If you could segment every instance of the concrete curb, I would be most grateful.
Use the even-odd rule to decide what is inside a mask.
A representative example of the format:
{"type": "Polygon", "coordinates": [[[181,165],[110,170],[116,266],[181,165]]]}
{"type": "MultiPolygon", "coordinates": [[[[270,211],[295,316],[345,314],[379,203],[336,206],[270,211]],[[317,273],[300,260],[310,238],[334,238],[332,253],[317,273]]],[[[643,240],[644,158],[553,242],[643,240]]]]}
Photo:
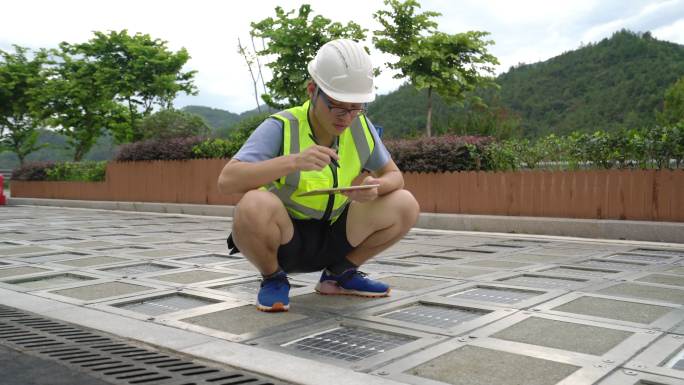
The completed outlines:
{"type": "MultiPolygon", "coordinates": [[[[578,237],[582,238],[623,239],[641,241],[684,243],[684,223],[674,222],[575,219],[571,218],[525,217],[454,214],[422,213],[416,226],[421,228],[460,231],[474,231],[578,237]]],[[[35,205],[95,209],[198,215],[232,217],[235,206],[164,203],[96,201],[27,198],[16,198],[8,197],[8,205],[35,205]]]]}

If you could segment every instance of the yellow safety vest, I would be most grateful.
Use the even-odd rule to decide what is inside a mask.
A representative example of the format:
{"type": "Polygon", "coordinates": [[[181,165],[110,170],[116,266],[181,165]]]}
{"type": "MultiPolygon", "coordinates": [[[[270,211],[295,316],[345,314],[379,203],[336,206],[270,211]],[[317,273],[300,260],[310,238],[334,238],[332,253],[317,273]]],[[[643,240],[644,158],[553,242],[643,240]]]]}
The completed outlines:
{"type": "MultiPolygon", "coordinates": [[[[322,219],[334,222],[344,210],[348,203],[348,198],[341,194],[320,195],[303,197],[298,194],[317,189],[350,186],[352,182],[361,172],[376,145],[365,116],[360,115],[353,120],[351,125],[337,139],[337,150],[339,157],[339,169],[332,164],[319,171],[296,171],[281,178],[263,187],[277,195],[281,200],[292,217],[300,219],[322,219]]],[[[283,122],[283,155],[296,154],[315,144],[311,137],[313,133],[308,120],[309,100],[303,105],[279,112],[271,116],[283,122]]]]}

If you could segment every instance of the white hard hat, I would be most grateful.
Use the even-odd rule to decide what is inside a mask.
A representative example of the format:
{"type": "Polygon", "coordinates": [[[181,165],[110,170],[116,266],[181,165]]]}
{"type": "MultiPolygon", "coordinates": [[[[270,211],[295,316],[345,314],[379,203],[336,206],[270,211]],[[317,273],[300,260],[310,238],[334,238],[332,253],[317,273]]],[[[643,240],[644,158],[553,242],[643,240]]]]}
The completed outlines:
{"type": "Polygon", "coordinates": [[[308,65],[308,71],[315,83],[330,97],[341,102],[352,103],[367,103],[376,99],[373,84],[373,70],[370,57],[361,45],[354,41],[346,39],[339,39],[328,42],[320,48],[315,57],[308,65]]]}

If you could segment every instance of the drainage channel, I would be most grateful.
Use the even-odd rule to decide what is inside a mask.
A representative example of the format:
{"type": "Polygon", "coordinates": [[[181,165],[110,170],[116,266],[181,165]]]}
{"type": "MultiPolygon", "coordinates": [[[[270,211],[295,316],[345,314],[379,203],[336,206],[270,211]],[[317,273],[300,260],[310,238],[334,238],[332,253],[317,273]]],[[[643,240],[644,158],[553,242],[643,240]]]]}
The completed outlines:
{"type": "Polygon", "coordinates": [[[0,304],[0,344],[22,353],[45,360],[56,362],[69,368],[112,384],[175,385],[236,385],[240,384],[257,385],[287,385],[286,383],[238,370],[226,370],[180,356],[159,351],[147,346],[134,345],[129,342],[75,325],[47,318],[6,306],[0,304]]]}

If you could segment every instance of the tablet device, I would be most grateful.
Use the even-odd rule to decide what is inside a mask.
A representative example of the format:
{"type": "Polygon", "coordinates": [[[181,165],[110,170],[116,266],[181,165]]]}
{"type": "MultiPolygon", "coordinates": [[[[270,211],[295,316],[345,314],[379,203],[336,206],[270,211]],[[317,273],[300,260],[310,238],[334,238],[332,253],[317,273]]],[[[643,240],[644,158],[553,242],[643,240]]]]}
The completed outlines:
{"type": "Polygon", "coordinates": [[[371,185],[359,185],[355,186],[343,187],[324,189],[318,189],[299,194],[298,196],[326,195],[339,193],[347,191],[352,191],[369,189],[381,186],[378,184],[373,184],[371,185]]]}

